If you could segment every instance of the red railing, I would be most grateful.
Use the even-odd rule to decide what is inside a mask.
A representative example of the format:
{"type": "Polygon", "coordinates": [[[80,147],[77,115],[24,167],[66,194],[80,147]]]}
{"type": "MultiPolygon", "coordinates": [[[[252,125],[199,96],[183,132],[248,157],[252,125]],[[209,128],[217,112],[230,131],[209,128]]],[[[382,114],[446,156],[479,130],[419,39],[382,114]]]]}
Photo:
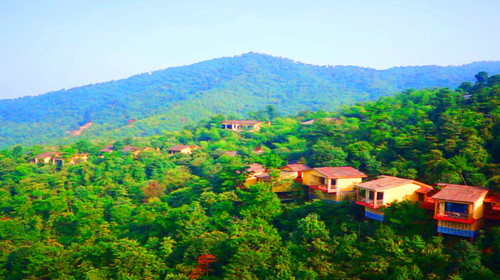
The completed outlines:
{"type": "Polygon", "coordinates": [[[470,224],[474,223],[475,219],[471,217],[469,219],[469,214],[467,213],[456,212],[448,211],[444,211],[444,213],[442,213],[434,215],[434,219],[457,222],[463,223],[470,224]]]}
{"type": "Polygon", "coordinates": [[[435,204],[434,199],[433,199],[429,197],[428,197],[424,200],[426,201],[421,202],[421,207],[425,209],[432,210],[434,209],[435,204]]]}
{"type": "Polygon", "coordinates": [[[484,203],[484,216],[485,218],[496,219],[500,220],[500,205],[492,204],[488,203],[484,203]]]}
{"type": "Polygon", "coordinates": [[[374,209],[376,209],[382,206],[383,204],[383,199],[374,200],[369,198],[364,197],[360,197],[356,202],[356,204],[360,205],[374,209]]]}
{"type": "Polygon", "coordinates": [[[328,189],[328,186],[324,185],[310,185],[309,187],[313,189],[319,190],[324,192],[331,193],[336,193],[337,191],[337,189],[328,189]]]}

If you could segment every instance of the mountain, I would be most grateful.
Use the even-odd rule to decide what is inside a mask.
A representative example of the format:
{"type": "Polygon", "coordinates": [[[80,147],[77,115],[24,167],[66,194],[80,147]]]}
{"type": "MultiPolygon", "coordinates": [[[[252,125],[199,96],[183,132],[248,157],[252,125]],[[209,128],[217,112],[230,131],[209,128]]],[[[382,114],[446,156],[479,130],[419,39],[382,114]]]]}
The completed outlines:
{"type": "Polygon", "coordinates": [[[175,130],[217,113],[231,114],[237,117],[243,117],[249,112],[260,110],[267,105],[275,105],[280,113],[291,114],[306,110],[332,110],[343,104],[350,104],[361,101],[374,100],[409,88],[446,87],[456,87],[480,71],[485,71],[491,74],[500,73],[500,62],[477,62],[461,66],[433,66],[399,67],[382,70],[352,66],[319,66],[300,63],[289,59],[254,53],[249,53],[238,56],[214,59],[187,66],[177,67],[138,75],[125,79],[52,92],[41,95],[0,101],[0,147],[18,144],[54,143],[64,137],[84,137],[114,134],[136,136],[150,135],[166,130],[175,130]],[[79,131],[82,136],[71,136],[70,131],[79,131]],[[87,129],[78,129],[87,123],[87,129]]]}

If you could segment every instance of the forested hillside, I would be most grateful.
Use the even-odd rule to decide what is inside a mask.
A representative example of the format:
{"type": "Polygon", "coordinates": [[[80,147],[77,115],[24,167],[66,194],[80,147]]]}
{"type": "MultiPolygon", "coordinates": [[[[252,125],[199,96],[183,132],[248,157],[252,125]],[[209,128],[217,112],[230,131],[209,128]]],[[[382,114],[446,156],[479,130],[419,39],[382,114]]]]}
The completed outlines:
{"type": "Polygon", "coordinates": [[[179,131],[167,132],[151,137],[125,138],[112,144],[116,151],[99,156],[99,150],[112,143],[82,141],[66,146],[11,147],[0,152],[0,278],[8,279],[328,279],[498,279],[500,275],[500,228],[498,223],[486,224],[484,232],[474,243],[451,236],[438,237],[432,216],[416,205],[406,202],[399,203],[387,208],[384,222],[364,221],[362,207],[347,202],[336,204],[322,200],[307,201],[304,196],[284,205],[270,189],[278,183],[274,172],[288,161],[298,160],[313,166],[333,166],[350,165],[373,177],[384,174],[417,179],[428,184],[443,182],[481,186],[500,191],[500,75],[477,74],[475,83],[462,83],[457,91],[442,88],[411,90],[373,102],[358,103],[333,112],[305,112],[289,117],[278,117],[273,106],[250,114],[257,119],[271,119],[272,125],[264,125],[259,132],[234,132],[221,129],[220,122],[225,116],[217,115],[179,131]],[[29,162],[38,153],[56,150],[68,154],[89,153],[90,160],[73,165],[34,164],[29,162]],[[258,162],[271,170],[271,179],[246,189],[239,188],[247,175],[247,164],[258,162]],[[179,144],[199,145],[193,154],[166,155],[167,148],[179,144]],[[135,155],[129,152],[119,152],[126,144],[152,148],[135,155]],[[236,156],[226,155],[226,151],[238,151],[236,156]],[[300,124],[311,119],[317,120],[312,124],[300,124]],[[264,153],[254,153],[259,146],[264,153]]]}
{"type": "Polygon", "coordinates": [[[393,68],[386,70],[377,70],[352,66],[327,67],[303,64],[287,59],[252,53],[239,56],[215,59],[187,66],[179,67],[137,75],[126,79],[53,92],[33,97],[27,97],[10,100],[0,100],[0,147],[6,147],[10,145],[60,142],[60,138],[71,135],[66,131],[75,131],[83,124],[93,122],[92,126],[81,134],[83,138],[99,135],[120,136],[153,135],[164,130],[176,130],[187,124],[194,124],[201,119],[220,113],[244,116],[249,112],[260,110],[267,105],[274,105],[284,114],[295,114],[304,110],[334,110],[341,104],[351,104],[394,94],[408,88],[446,87],[455,88],[463,81],[470,80],[473,75],[482,70],[491,74],[500,73],[500,62],[478,62],[462,66],[446,67],[430,66],[393,68]]]}

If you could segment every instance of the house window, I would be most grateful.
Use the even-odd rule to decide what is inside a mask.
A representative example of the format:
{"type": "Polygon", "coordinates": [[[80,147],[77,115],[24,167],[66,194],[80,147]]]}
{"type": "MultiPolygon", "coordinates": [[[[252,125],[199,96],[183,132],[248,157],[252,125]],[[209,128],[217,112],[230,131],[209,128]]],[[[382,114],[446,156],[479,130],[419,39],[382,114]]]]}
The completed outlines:
{"type": "Polygon", "coordinates": [[[368,198],[371,200],[375,199],[374,198],[374,192],[372,191],[368,191],[368,198]]]}
{"type": "Polygon", "coordinates": [[[383,200],[383,193],[382,192],[378,192],[377,195],[377,200],[379,201],[383,200]]]}
{"type": "Polygon", "coordinates": [[[331,185],[334,186],[336,185],[336,179],[331,179],[331,185]]]}
{"type": "Polygon", "coordinates": [[[457,203],[445,202],[445,211],[461,213],[467,213],[468,211],[468,205],[466,204],[457,203]]]}
{"type": "Polygon", "coordinates": [[[325,178],[321,177],[319,177],[320,184],[323,185],[327,185],[326,180],[325,178]]]}

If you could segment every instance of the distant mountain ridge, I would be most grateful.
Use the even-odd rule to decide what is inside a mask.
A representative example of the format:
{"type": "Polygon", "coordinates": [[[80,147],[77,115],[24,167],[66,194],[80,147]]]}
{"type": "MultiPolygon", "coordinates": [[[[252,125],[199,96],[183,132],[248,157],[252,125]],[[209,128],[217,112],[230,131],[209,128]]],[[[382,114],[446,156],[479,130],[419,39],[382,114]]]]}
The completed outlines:
{"type": "MultiPolygon", "coordinates": [[[[5,100],[0,100],[0,147],[18,144],[31,144],[52,142],[68,135],[65,131],[74,131],[87,122],[94,122],[93,126],[83,132],[81,137],[99,135],[127,125],[129,120],[138,120],[129,132],[139,136],[154,134],[166,129],[173,130],[218,113],[232,114],[243,117],[249,112],[259,110],[270,104],[275,105],[281,113],[292,114],[304,110],[334,110],[341,104],[351,104],[355,102],[372,100],[411,88],[444,87],[456,88],[462,81],[473,81],[476,73],[486,71],[491,75],[500,73],[500,62],[477,62],[460,66],[432,66],[398,67],[382,70],[352,66],[317,66],[257,53],[249,53],[238,56],[218,58],[186,66],[177,67],[136,75],[126,79],[52,92],[37,96],[5,100]]],[[[127,135],[127,131],[123,129],[120,136],[127,135]]]]}

